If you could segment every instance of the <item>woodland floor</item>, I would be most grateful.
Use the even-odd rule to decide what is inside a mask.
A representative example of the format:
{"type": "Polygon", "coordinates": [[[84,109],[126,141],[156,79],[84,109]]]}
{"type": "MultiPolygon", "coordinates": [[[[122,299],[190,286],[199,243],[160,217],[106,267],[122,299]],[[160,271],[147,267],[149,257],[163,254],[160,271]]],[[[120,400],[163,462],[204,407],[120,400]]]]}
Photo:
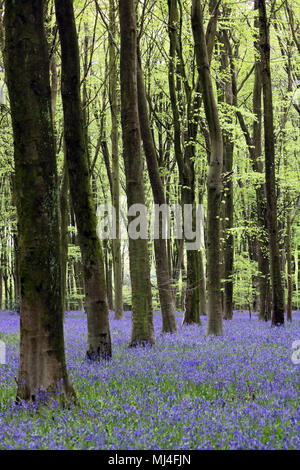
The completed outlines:
{"type": "Polygon", "coordinates": [[[85,360],[86,328],[86,318],[82,312],[68,312],[65,321],[66,351],[69,374],[76,390],[80,405],[67,409],[60,409],[55,401],[49,407],[15,406],[14,401],[16,390],[15,377],[18,367],[19,316],[12,312],[0,311],[0,338],[7,343],[7,365],[0,365],[0,449],[228,449],[300,449],[300,405],[299,400],[300,366],[291,362],[292,342],[300,339],[300,311],[294,312],[293,323],[283,328],[271,328],[269,324],[258,322],[255,314],[250,321],[247,313],[235,313],[233,321],[224,322],[224,337],[205,339],[205,318],[201,318],[202,326],[180,327],[182,317],[178,314],[179,336],[161,335],[161,320],[159,314],[155,312],[156,345],[152,348],[128,348],[131,327],[130,312],[126,312],[124,321],[115,321],[111,315],[111,327],[113,346],[113,359],[109,362],[94,364],[85,360]]]}

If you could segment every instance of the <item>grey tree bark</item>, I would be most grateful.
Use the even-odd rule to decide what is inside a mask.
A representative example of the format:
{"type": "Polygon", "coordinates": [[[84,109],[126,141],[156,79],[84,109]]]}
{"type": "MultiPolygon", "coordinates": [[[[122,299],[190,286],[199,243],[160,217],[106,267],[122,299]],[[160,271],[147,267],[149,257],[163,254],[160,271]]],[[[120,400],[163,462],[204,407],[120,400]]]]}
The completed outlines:
{"type": "Polygon", "coordinates": [[[111,132],[112,176],[112,197],[113,203],[116,213],[116,238],[113,242],[112,246],[113,250],[114,288],[114,297],[115,295],[114,306],[115,311],[114,313],[115,319],[122,319],[124,316],[123,308],[122,285],[122,263],[121,252],[120,229],[120,198],[119,165],[119,156],[118,143],[119,139],[118,124],[118,115],[119,111],[117,95],[117,85],[118,81],[117,72],[117,60],[114,42],[116,34],[116,10],[117,8],[115,0],[110,0],[110,11],[109,9],[110,21],[109,48],[109,95],[112,127],[111,132]]]}
{"type": "MultiPolygon", "coordinates": [[[[119,0],[120,29],[121,37],[120,64],[121,92],[121,113],[123,148],[123,155],[125,167],[127,202],[129,208],[134,204],[145,204],[142,158],[141,151],[141,140],[138,107],[137,74],[137,55],[136,51],[137,45],[135,5],[134,0],[119,0]]],[[[132,297],[132,324],[131,347],[140,344],[154,344],[154,337],[151,284],[150,283],[150,270],[148,246],[147,240],[141,238],[135,239],[129,238],[129,250],[132,297]]],[[[133,217],[129,215],[128,224],[132,221],[133,217]]]]}
{"type": "Polygon", "coordinates": [[[223,186],[222,181],[223,159],[223,142],[221,126],[219,122],[218,111],[212,85],[208,55],[203,23],[203,12],[199,0],[192,0],[192,26],[194,41],[195,52],[205,112],[210,134],[210,158],[207,185],[207,277],[208,302],[207,335],[223,335],[221,298],[221,258],[220,235],[220,212],[221,198],[223,186]]]}
{"type": "Polygon", "coordinates": [[[92,196],[86,143],[80,94],[80,69],[78,43],[72,0],[55,0],[56,15],[61,46],[62,62],[62,94],[64,117],[64,132],[66,151],[66,159],[68,167],[70,191],[78,230],[78,238],[82,256],[85,287],[85,306],[88,323],[88,334],[87,357],[95,361],[101,358],[107,358],[111,356],[111,342],[109,324],[109,319],[102,247],[97,235],[97,220],[92,196]]]}

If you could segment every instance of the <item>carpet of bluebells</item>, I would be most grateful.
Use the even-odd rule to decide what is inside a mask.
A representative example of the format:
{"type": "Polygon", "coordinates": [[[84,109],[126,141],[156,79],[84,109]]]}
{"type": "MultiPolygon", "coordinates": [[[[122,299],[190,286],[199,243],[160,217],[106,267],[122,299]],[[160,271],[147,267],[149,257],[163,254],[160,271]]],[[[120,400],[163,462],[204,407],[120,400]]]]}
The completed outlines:
{"type": "Polygon", "coordinates": [[[131,327],[130,312],[126,312],[124,320],[115,321],[111,314],[111,327],[113,346],[113,357],[112,361],[96,364],[85,361],[86,331],[86,316],[79,312],[70,312],[66,315],[65,326],[66,351],[69,374],[76,391],[79,404],[62,410],[54,400],[49,406],[15,406],[16,384],[14,378],[17,374],[19,346],[19,316],[12,312],[0,311],[0,339],[6,343],[6,365],[0,365],[0,449],[135,449],[300,449],[300,405],[299,400],[300,366],[292,363],[292,342],[300,339],[300,311],[294,313],[293,323],[281,328],[273,327],[243,313],[235,313],[233,321],[224,322],[224,337],[205,339],[205,318],[202,318],[202,326],[180,326],[182,317],[178,315],[179,336],[161,334],[161,317],[155,312],[156,343],[154,347],[128,348],[131,327]]]}

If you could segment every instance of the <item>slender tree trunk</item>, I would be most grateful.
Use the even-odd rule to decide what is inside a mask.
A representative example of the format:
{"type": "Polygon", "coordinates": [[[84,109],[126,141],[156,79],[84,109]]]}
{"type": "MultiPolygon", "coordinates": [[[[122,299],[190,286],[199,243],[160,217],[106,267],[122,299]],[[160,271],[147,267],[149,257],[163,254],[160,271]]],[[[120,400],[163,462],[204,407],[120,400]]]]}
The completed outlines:
{"type": "MultiPolygon", "coordinates": [[[[66,304],[65,300],[66,296],[66,275],[68,251],[68,239],[67,241],[68,230],[68,178],[66,162],[66,156],[64,162],[60,194],[60,214],[61,236],[61,266],[62,284],[63,306],[63,313],[66,309],[66,304]]],[[[55,54],[52,54],[50,61],[50,67],[51,101],[51,109],[55,142],[55,149],[56,147],[56,137],[55,118],[57,98],[58,82],[55,54]]],[[[65,144],[64,146],[64,156],[65,154],[65,144]]]]}
{"type": "Polygon", "coordinates": [[[65,157],[61,187],[60,192],[60,210],[61,232],[61,259],[62,283],[63,305],[64,312],[66,309],[66,275],[68,255],[68,216],[69,212],[68,197],[68,171],[65,157]]]}
{"type": "Polygon", "coordinates": [[[112,263],[109,250],[109,246],[107,240],[104,240],[103,245],[104,256],[105,266],[105,272],[106,286],[108,301],[108,306],[110,310],[114,310],[113,299],[112,278],[112,263]]]}
{"type": "MultiPolygon", "coordinates": [[[[121,112],[123,147],[123,154],[126,178],[126,188],[128,209],[134,204],[145,205],[144,187],[142,167],[141,142],[138,108],[137,75],[137,57],[136,50],[137,46],[136,31],[135,0],[119,0],[120,27],[121,39],[120,64],[121,88],[121,112]]],[[[151,287],[150,280],[150,270],[148,246],[148,241],[140,238],[135,240],[129,236],[129,251],[132,294],[132,325],[131,346],[148,343],[154,344],[154,334],[151,287]]],[[[128,224],[132,221],[132,216],[128,216],[128,224]]]]}
{"type": "MultiPolygon", "coordinates": [[[[258,248],[257,259],[258,263],[259,301],[259,320],[268,321],[271,313],[270,306],[270,292],[269,279],[270,273],[269,264],[269,244],[267,222],[267,217],[266,190],[265,183],[256,186],[257,217],[258,225],[258,233],[257,240],[258,248]]],[[[262,78],[261,61],[256,55],[254,72],[255,72],[253,92],[253,113],[256,117],[253,123],[252,138],[241,113],[237,110],[237,115],[247,144],[252,165],[253,171],[260,173],[264,173],[264,166],[261,160],[262,152],[261,134],[262,118],[261,102],[262,92],[262,78]]],[[[233,69],[232,79],[234,86],[234,104],[237,108],[237,89],[234,70],[233,69]]],[[[254,48],[259,51],[258,39],[254,39],[254,48]]],[[[258,0],[254,1],[254,10],[258,10],[258,0]]],[[[256,17],[254,21],[254,26],[258,29],[258,20],[256,17]]]]}
{"type": "MultiPolygon", "coordinates": [[[[224,140],[224,170],[229,177],[226,178],[224,185],[224,195],[225,199],[224,216],[225,245],[224,250],[224,280],[225,278],[224,287],[224,318],[230,320],[233,318],[233,277],[234,255],[234,238],[231,230],[233,227],[233,191],[232,174],[231,176],[233,165],[233,153],[234,145],[232,141],[232,136],[225,135],[224,140]]],[[[227,104],[232,104],[232,99],[231,98],[227,99],[227,104]]],[[[229,85],[230,89],[231,85],[229,85]]]]}
{"type": "Polygon", "coordinates": [[[260,231],[258,239],[258,260],[259,282],[259,320],[266,321],[270,319],[269,283],[270,269],[268,242],[267,224],[266,207],[266,202],[264,188],[265,184],[256,189],[256,195],[258,219],[258,223],[260,231]]]}
{"type": "MultiPolygon", "coordinates": [[[[292,223],[291,214],[291,199],[289,186],[287,185],[285,192],[286,215],[285,219],[286,227],[286,231],[285,236],[282,241],[282,256],[286,255],[287,271],[287,302],[286,306],[287,316],[287,321],[292,322],[292,297],[293,293],[292,270],[291,238],[292,223]]],[[[291,58],[292,49],[288,46],[291,46],[291,42],[287,43],[286,48],[284,45],[281,36],[280,25],[275,21],[274,25],[283,60],[284,58],[285,65],[285,70],[287,74],[287,92],[292,94],[293,86],[293,70],[291,58]]],[[[284,169],[287,170],[288,166],[289,153],[287,149],[287,134],[285,131],[285,127],[287,122],[289,109],[289,104],[287,101],[283,106],[283,113],[281,119],[281,151],[284,157],[284,169]]],[[[294,35],[293,17],[292,14],[287,5],[285,5],[288,16],[291,29],[294,35]]],[[[299,106],[293,103],[296,110],[300,112],[299,106]]],[[[285,272],[285,265],[281,271],[285,272]]],[[[298,51],[299,49],[299,42],[298,44],[298,51]]]]}
{"type": "MultiPolygon", "coordinates": [[[[14,255],[13,257],[14,263],[13,267],[14,289],[14,304],[13,306],[14,310],[20,311],[20,287],[19,264],[19,249],[18,232],[17,228],[12,228],[12,236],[14,251],[13,250],[14,255]]],[[[15,174],[12,174],[10,180],[10,186],[12,202],[12,206],[16,206],[16,195],[15,178],[15,174]]]]}
{"type": "MultiPolygon", "coordinates": [[[[224,241],[223,247],[224,265],[224,285],[223,308],[223,313],[224,319],[231,320],[233,317],[233,282],[234,244],[233,236],[231,230],[233,226],[233,185],[232,181],[233,155],[234,147],[232,131],[223,131],[223,138],[224,162],[224,171],[227,176],[224,183],[224,215],[223,219],[224,241]]],[[[228,73],[225,79],[224,90],[221,95],[222,101],[231,107],[234,105],[234,96],[233,91],[234,85],[232,77],[233,72],[233,51],[227,34],[227,30],[223,29],[218,35],[221,46],[221,64],[222,70],[228,73]]],[[[232,116],[230,113],[226,118],[228,124],[232,126],[233,122],[232,116]]],[[[230,11],[226,10],[226,12],[229,16],[230,11]]]]}
{"type": "Polygon", "coordinates": [[[206,277],[204,263],[204,259],[203,249],[200,249],[199,254],[199,273],[200,277],[199,281],[200,299],[200,314],[206,316],[207,314],[206,290],[206,277]]]}
{"type": "Polygon", "coordinates": [[[222,133],[219,121],[217,107],[213,91],[212,83],[203,23],[203,14],[199,0],[192,0],[192,26],[195,45],[195,52],[199,76],[201,84],[205,112],[210,134],[211,149],[210,160],[207,184],[207,222],[208,226],[207,231],[207,276],[208,304],[207,335],[223,335],[221,300],[221,268],[220,264],[221,260],[220,237],[220,210],[222,190],[223,148],[223,144],[222,133]]]}
{"type": "Polygon", "coordinates": [[[5,309],[7,308],[6,303],[6,267],[5,252],[4,243],[5,245],[4,238],[4,234],[2,231],[3,236],[2,241],[3,239],[3,248],[1,252],[1,260],[0,258],[1,264],[0,262],[1,267],[3,284],[2,285],[2,294],[4,298],[3,301],[4,310],[5,309]]]}
{"type": "MultiPolygon", "coordinates": [[[[138,100],[140,127],[146,158],[149,176],[153,194],[154,203],[160,206],[166,204],[165,196],[161,178],[159,172],[157,157],[148,115],[148,110],[145,92],[144,82],[139,53],[138,56],[138,69],[137,73],[138,95],[138,100]]],[[[175,305],[175,301],[172,289],[170,276],[166,243],[162,236],[162,223],[159,219],[159,238],[154,240],[155,259],[156,265],[156,271],[160,302],[162,314],[162,332],[177,332],[175,305]]]]}
{"type": "Polygon", "coordinates": [[[117,72],[117,59],[115,51],[115,46],[113,42],[116,35],[116,10],[117,8],[115,0],[110,0],[110,23],[109,46],[109,95],[111,115],[111,126],[112,182],[112,199],[116,214],[116,239],[113,240],[113,257],[114,279],[114,290],[115,294],[114,305],[115,310],[114,315],[115,320],[124,318],[123,306],[122,285],[122,262],[121,251],[120,228],[120,197],[119,154],[118,143],[119,139],[118,124],[118,113],[119,111],[117,93],[117,85],[118,81],[117,72]]]}
{"type": "MultiPolygon", "coordinates": [[[[290,209],[288,209],[287,219],[286,224],[287,225],[286,230],[286,246],[287,268],[287,285],[288,289],[287,302],[287,319],[290,323],[292,320],[292,295],[293,291],[292,274],[292,267],[291,244],[291,218],[290,209]]],[[[289,195],[288,196],[287,201],[289,204],[290,200],[289,195]]]]}
{"type": "MultiPolygon", "coordinates": [[[[257,216],[258,226],[258,235],[257,239],[258,247],[258,262],[259,298],[259,320],[268,321],[271,313],[270,306],[270,292],[269,279],[270,273],[269,264],[269,244],[267,222],[267,216],[266,191],[265,182],[256,187],[257,216]]],[[[237,115],[249,150],[253,171],[264,173],[264,166],[261,160],[262,152],[261,136],[262,116],[261,104],[262,88],[261,65],[260,59],[256,55],[255,62],[255,74],[253,92],[253,113],[256,117],[253,123],[253,132],[251,137],[241,113],[237,110],[237,115]]],[[[234,104],[237,108],[237,88],[235,78],[235,74],[233,74],[234,92],[234,104]]],[[[254,47],[259,51],[259,45],[257,39],[254,39],[254,47]]],[[[254,1],[254,10],[258,10],[258,0],[254,1]]],[[[255,18],[254,25],[258,29],[258,19],[255,18]]]]}
{"type": "Polygon", "coordinates": [[[20,305],[20,288],[19,269],[19,265],[18,254],[19,250],[18,241],[18,237],[17,233],[13,233],[14,254],[14,310],[15,310],[19,311],[20,305]]]}
{"type": "Polygon", "coordinates": [[[10,101],[14,138],[14,151],[16,180],[16,199],[19,234],[19,261],[21,292],[21,325],[20,364],[18,382],[17,399],[35,400],[38,392],[44,390],[55,393],[59,382],[64,401],[75,394],[68,378],[65,360],[63,326],[61,279],[58,191],[54,138],[51,111],[51,102],[49,76],[49,62],[43,20],[43,2],[39,0],[26,1],[5,1],[5,28],[6,38],[5,53],[7,80],[10,101]]]}
{"type": "MultiPolygon", "coordinates": [[[[257,214],[259,230],[258,241],[258,269],[259,273],[258,277],[259,287],[259,320],[268,321],[270,317],[269,304],[269,280],[270,268],[268,248],[268,235],[266,210],[265,183],[256,188],[257,214]]],[[[255,73],[253,93],[253,112],[257,118],[253,123],[253,147],[249,148],[252,161],[253,169],[260,173],[264,172],[263,164],[260,160],[262,153],[262,112],[261,108],[262,88],[262,79],[261,75],[262,71],[260,59],[257,57],[255,61],[255,73]]],[[[259,46],[256,39],[253,46],[259,51],[259,46]]],[[[254,9],[258,9],[258,0],[255,1],[254,9]]],[[[258,20],[255,18],[255,26],[258,27],[258,20]]]]}
{"type": "Polygon", "coordinates": [[[103,358],[111,357],[111,341],[109,325],[109,319],[102,247],[97,235],[97,220],[92,196],[86,143],[83,122],[83,117],[80,96],[80,69],[78,43],[72,0],[55,0],[56,15],[61,45],[62,63],[62,95],[64,115],[64,131],[66,150],[66,158],[68,167],[70,191],[75,214],[84,272],[85,292],[85,306],[88,322],[88,334],[87,355],[89,359],[96,360],[103,358]]]}
{"type": "Polygon", "coordinates": [[[274,132],[273,117],[272,88],[270,66],[270,55],[269,28],[266,10],[265,0],[258,0],[259,10],[259,22],[260,44],[262,71],[263,92],[264,114],[265,148],[265,166],[266,182],[267,206],[271,268],[272,290],[272,325],[284,325],[284,301],[283,290],[280,267],[280,260],[278,238],[278,230],[276,200],[275,175],[275,155],[274,132]]]}
{"type": "MultiPolygon", "coordinates": [[[[178,32],[179,17],[178,12],[178,4],[177,0],[168,0],[169,18],[169,26],[168,24],[170,42],[169,67],[168,75],[170,96],[173,118],[175,158],[177,162],[182,193],[182,199],[183,211],[186,204],[193,206],[193,231],[195,228],[195,173],[194,169],[195,151],[194,144],[197,132],[197,113],[199,105],[198,100],[195,100],[196,106],[192,102],[192,94],[186,78],[182,57],[181,42],[180,34],[178,32]],[[179,105],[177,96],[181,88],[181,80],[184,84],[188,111],[188,129],[185,135],[185,147],[183,152],[181,144],[182,131],[181,127],[179,105]],[[178,64],[176,62],[178,56],[178,64]]],[[[198,254],[196,250],[187,250],[187,264],[186,287],[184,298],[184,316],[183,323],[190,324],[196,323],[201,324],[200,317],[200,294],[198,260],[198,254]]]]}
{"type": "Polygon", "coordinates": [[[2,273],[1,259],[0,261],[0,310],[2,310],[2,306],[3,290],[2,273]]]}
{"type": "MultiPolygon", "coordinates": [[[[224,186],[225,196],[225,208],[224,212],[225,218],[225,236],[224,259],[224,276],[225,280],[224,285],[224,318],[230,321],[233,317],[233,279],[234,251],[234,239],[231,230],[233,226],[233,188],[232,177],[230,176],[227,180],[224,186]]],[[[232,142],[229,142],[229,138],[226,135],[225,140],[224,153],[225,171],[229,173],[232,171],[233,155],[233,146],[232,142]]]]}
{"type": "MultiPolygon", "coordinates": [[[[207,312],[206,289],[206,280],[205,257],[205,235],[204,233],[205,229],[204,214],[203,219],[202,226],[204,241],[204,247],[199,250],[199,265],[200,281],[199,279],[200,287],[199,285],[200,293],[200,314],[206,316],[207,316],[207,312]]],[[[203,198],[205,189],[204,180],[205,180],[204,175],[203,168],[201,172],[202,174],[199,180],[199,204],[203,205],[203,198]]]]}

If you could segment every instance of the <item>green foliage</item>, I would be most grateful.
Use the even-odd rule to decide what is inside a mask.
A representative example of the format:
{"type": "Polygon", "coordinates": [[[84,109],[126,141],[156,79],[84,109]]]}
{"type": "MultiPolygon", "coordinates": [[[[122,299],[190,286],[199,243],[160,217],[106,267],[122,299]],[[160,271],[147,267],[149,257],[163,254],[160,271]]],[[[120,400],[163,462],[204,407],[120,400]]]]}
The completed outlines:
{"type": "Polygon", "coordinates": [[[252,307],[256,294],[258,293],[257,288],[254,284],[254,278],[258,275],[257,262],[252,260],[250,260],[248,252],[243,252],[235,254],[235,267],[233,277],[233,296],[234,304],[236,309],[242,311],[246,309],[250,312],[252,311],[252,307]]]}
{"type": "MultiPolygon", "coordinates": [[[[234,212],[233,228],[235,255],[233,280],[234,286],[234,300],[236,308],[248,308],[255,296],[254,278],[257,274],[257,267],[251,252],[253,240],[260,239],[263,235],[258,225],[256,191],[265,181],[264,172],[254,171],[245,137],[237,117],[239,112],[250,134],[257,118],[253,111],[254,60],[259,54],[253,46],[257,33],[253,19],[258,16],[250,3],[226,1],[221,2],[211,66],[214,90],[217,98],[221,125],[225,135],[229,136],[234,144],[232,180],[233,184],[234,212]],[[222,98],[232,73],[233,66],[237,83],[237,103],[229,105],[222,98]],[[225,68],[221,63],[223,46],[219,34],[226,30],[232,51],[225,68]]],[[[270,16],[271,67],[276,147],[276,170],[278,219],[280,226],[281,249],[285,252],[286,225],[288,210],[292,219],[291,238],[293,293],[293,307],[300,308],[299,273],[299,152],[300,144],[299,121],[299,64],[297,47],[293,38],[291,19],[298,24],[296,2],[290,0],[275,7],[266,5],[270,16]]],[[[94,3],[81,0],[74,3],[81,58],[81,89],[86,125],[93,194],[95,205],[111,201],[108,173],[100,143],[106,141],[111,158],[111,120],[108,83],[108,41],[109,1],[99,1],[101,16],[94,3]]],[[[173,126],[168,79],[169,48],[168,25],[168,2],[160,0],[150,4],[137,1],[138,29],[142,28],[140,43],[150,120],[158,156],[160,172],[169,204],[180,203],[182,188],[175,159],[173,126]]],[[[2,29],[2,10],[1,6],[0,25],[0,88],[6,99],[0,106],[0,266],[0,308],[18,308],[19,301],[15,286],[16,274],[16,251],[14,247],[17,228],[14,187],[13,138],[9,103],[5,80],[3,55],[4,39],[2,29]]],[[[176,83],[182,143],[195,146],[195,155],[192,159],[195,173],[195,191],[198,199],[207,208],[206,189],[209,149],[209,139],[203,104],[189,122],[187,89],[194,100],[199,94],[195,90],[197,77],[190,17],[190,2],[179,2],[180,53],[176,59],[176,83]],[[185,134],[189,126],[196,123],[200,123],[196,139],[185,142],[185,134]]],[[[61,61],[52,0],[49,0],[46,18],[46,29],[49,48],[54,59],[57,76],[51,71],[52,84],[57,80],[56,108],[54,119],[58,173],[62,182],[64,159],[62,102],[60,91],[61,61]]],[[[81,264],[75,223],[69,224],[68,235],[68,281],[67,304],[79,308],[83,298],[81,273],[74,274],[74,264],[81,264]]],[[[131,306],[129,275],[128,249],[124,247],[124,302],[131,306]]],[[[152,205],[152,193],[145,164],[144,172],[147,207],[152,205]]],[[[123,163],[120,157],[120,177],[121,197],[125,197],[126,191],[123,163]]],[[[171,241],[171,270],[175,270],[177,251],[176,244],[171,241]]],[[[154,309],[159,308],[156,281],[152,278],[154,309]]],[[[204,8],[205,29],[210,17],[208,1],[204,8]]],[[[181,292],[182,275],[174,287],[177,293],[181,292]]],[[[116,83],[118,102],[120,106],[120,84],[116,83]]],[[[119,25],[117,20],[116,44],[119,45],[119,25]]],[[[122,153],[122,142],[120,137],[118,152],[122,153]]],[[[263,165],[264,157],[263,152],[258,162],[263,165]]],[[[117,49],[116,60],[119,69],[119,54],[117,49]]],[[[283,275],[287,278],[286,267],[283,275]]],[[[149,248],[153,256],[153,246],[149,248]]]]}

